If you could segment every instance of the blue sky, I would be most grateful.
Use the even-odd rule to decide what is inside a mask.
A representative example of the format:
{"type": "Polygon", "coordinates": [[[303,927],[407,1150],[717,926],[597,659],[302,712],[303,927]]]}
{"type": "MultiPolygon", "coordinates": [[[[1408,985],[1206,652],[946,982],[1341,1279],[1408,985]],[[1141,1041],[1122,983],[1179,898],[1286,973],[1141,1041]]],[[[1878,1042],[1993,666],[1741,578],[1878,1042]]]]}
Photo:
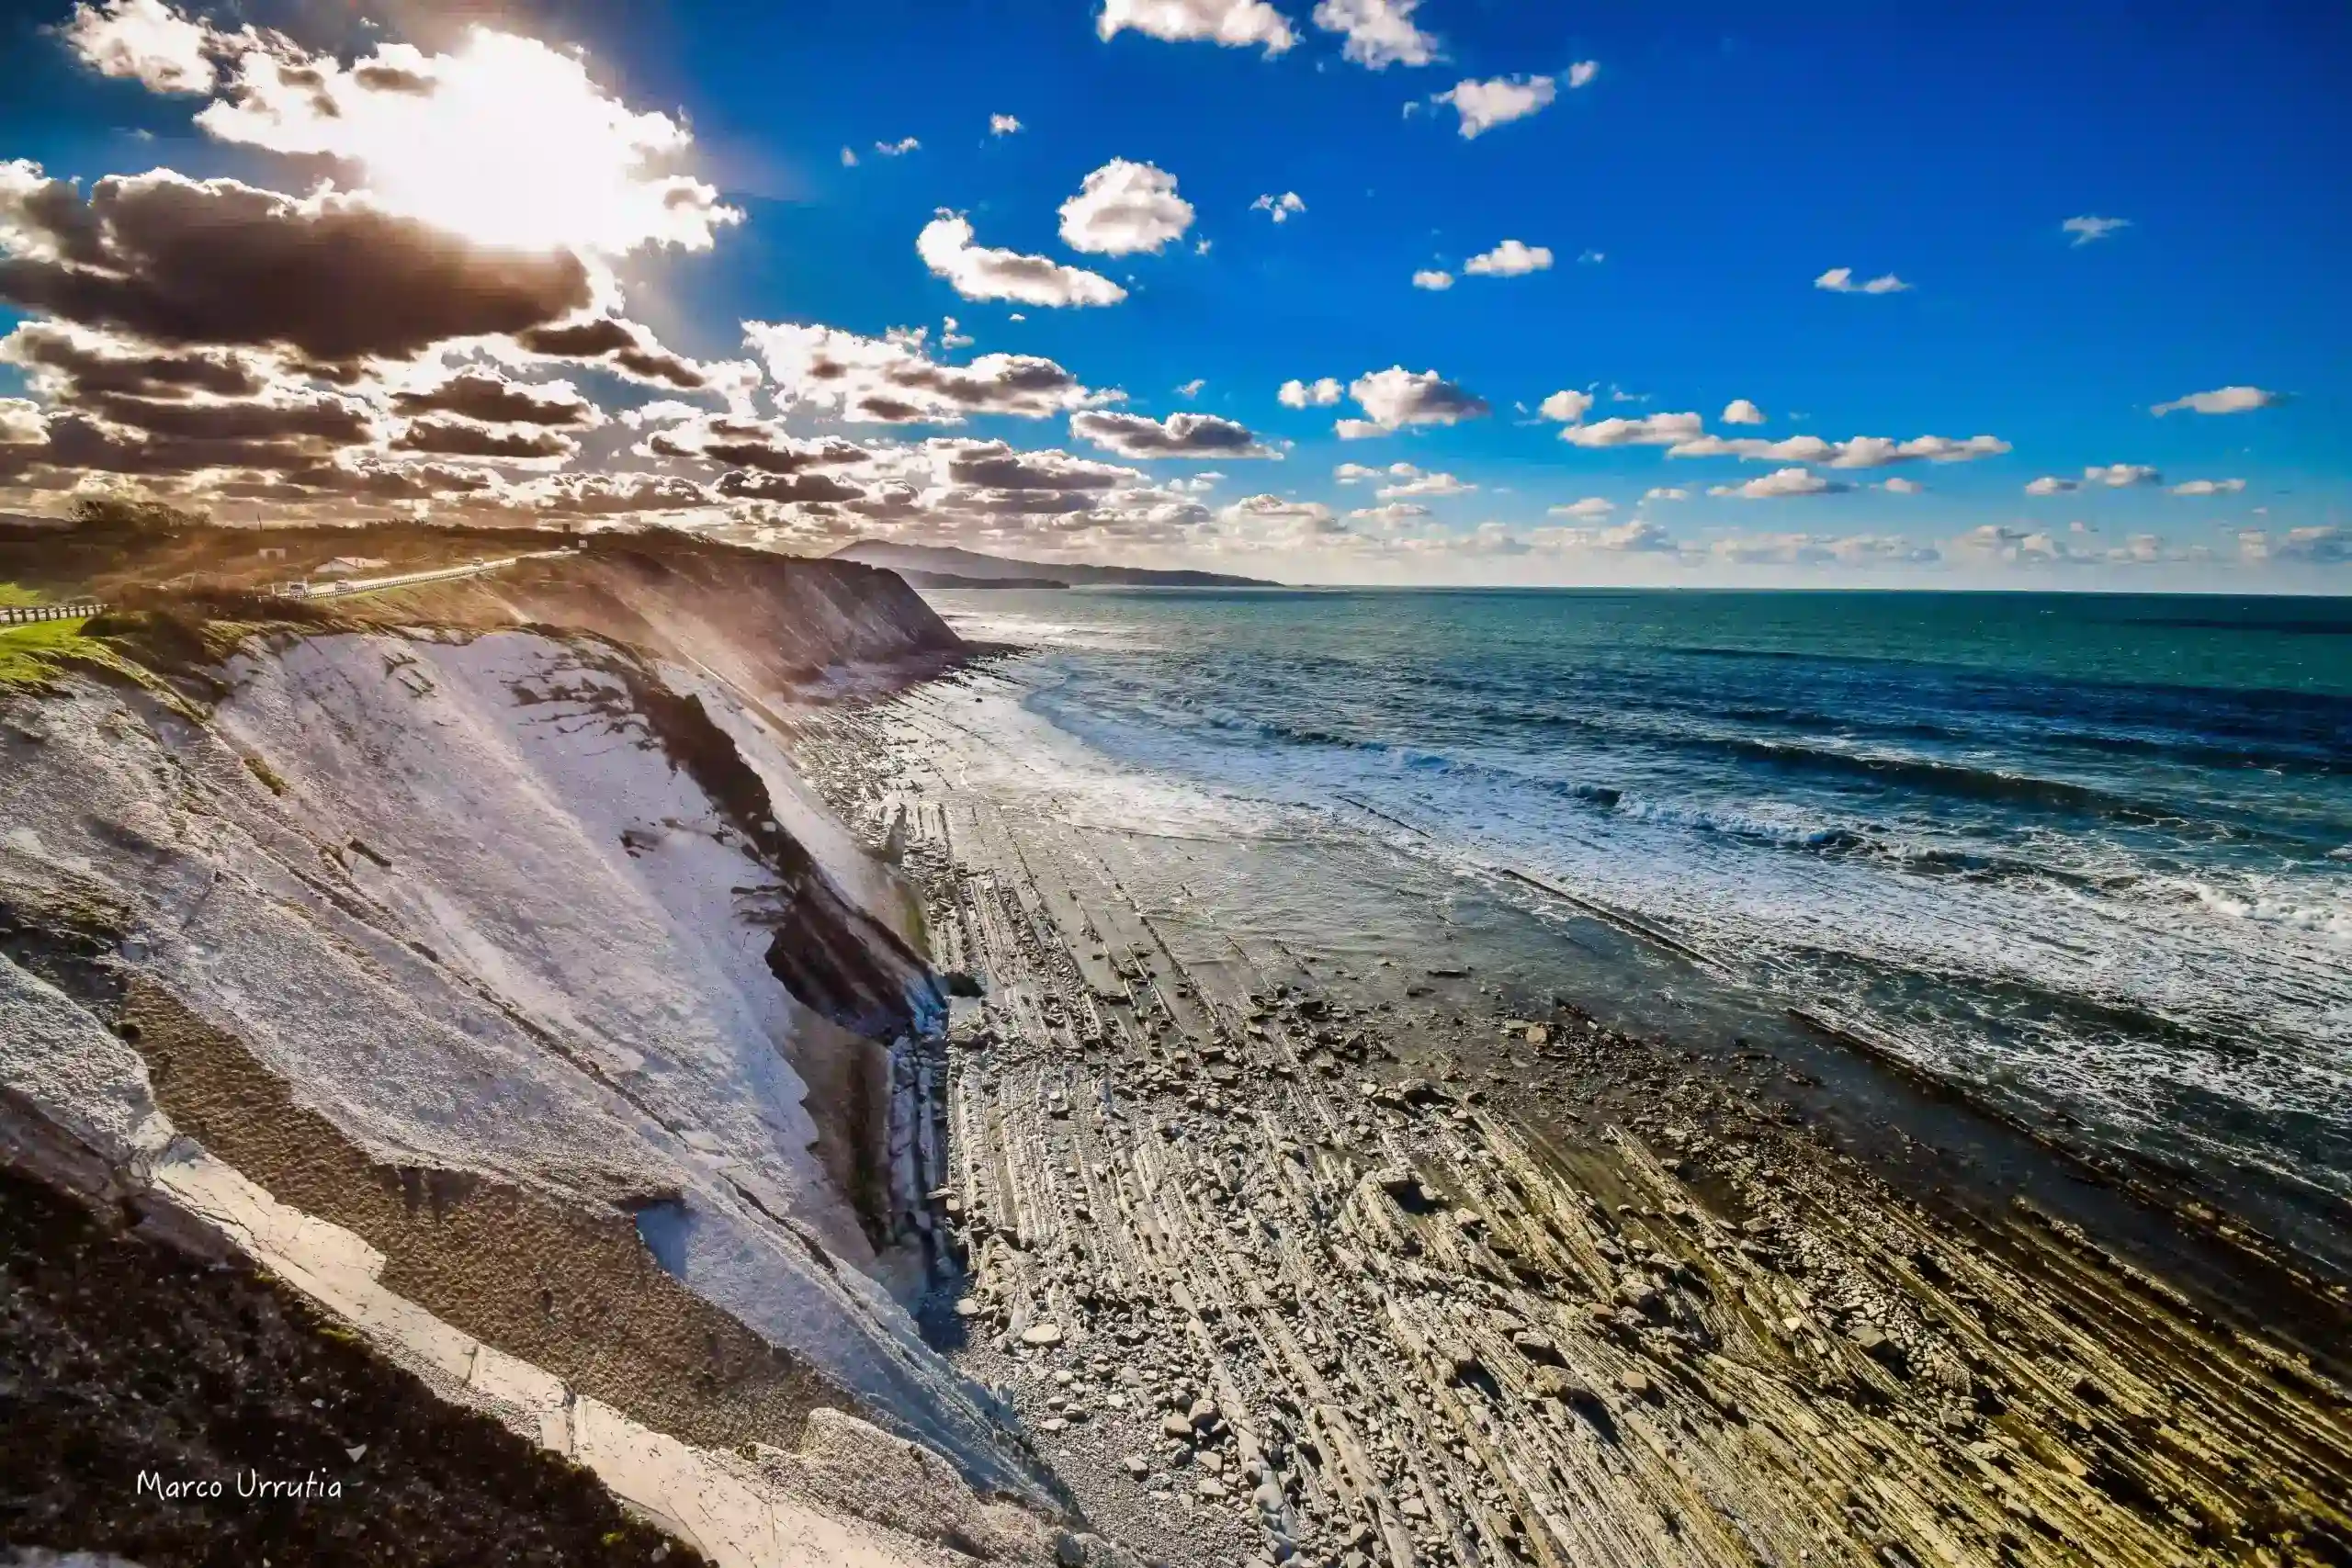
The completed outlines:
{"type": "MultiPolygon", "coordinates": [[[[838,474],[865,500],[718,503],[710,438],[649,452],[648,428],[601,416],[560,468],[650,473],[704,487],[707,504],[667,520],[757,529],[789,548],[873,532],[1021,553],[1222,564],[1296,580],[1893,581],[2300,590],[2352,583],[2346,443],[2352,313],[2345,299],[2352,13],[2318,6],[1548,7],[1444,0],[1353,0],[1357,45],[1304,0],[1164,0],[1162,13],[1250,35],[1242,47],[1106,25],[1103,6],[884,4],[605,7],[548,21],[517,10],[499,29],[582,51],[596,87],[632,110],[666,112],[693,140],[661,164],[707,181],[728,213],[697,244],[605,244],[614,313],[698,364],[765,363],[762,389],[725,399],[786,443],[836,435],[883,454],[838,474]],[[1068,399],[1042,416],[879,422],[794,395],[744,322],[821,324],[865,340],[922,325],[926,363],[1010,354],[1053,361],[1105,412],[1159,420],[1161,446],[1249,440],[1278,457],[1147,457],[1071,429],[1068,399]],[[910,481],[910,450],[995,441],[1125,468],[1092,512],[1003,510],[946,479],[910,481]],[[961,214],[977,243],[1116,284],[1117,304],[1055,307],[999,298],[917,254],[916,237],[943,214],[961,214]],[[1139,166],[1190,218],[1071,237],[1060,209],[1114,160],[1139,166]],[[1548,102],[1467,137],[1456,85],[1544,78],[1548,102]],[[1878,459],[1869,443],[1991,437],[1963,460],[1878,459]],[[1430,378],[1371,415],[1358,378],[1391,368],[1430,378]],[[1616,445],[1602,422],[1680,414],[1700,423],[1616,445]],[[1548,265],[1480,276],[1471,260],[1510,240],[1548,265]],[[1284,407],[1279,387],[1336,379],[1340,400],[1284,407]],[[1170,438],[1168,417],[1189,412],[1245,427],[1170,438]],[[1301,204],[1278,222],[1251,202],[1289,193],[1301,204]],[[1734,400],[1752,400],[1762,423],[1726,422],[1734,400]]],[[[99,26],[152,41],[157,19],[113,6],[30,15],[6,44],[28,87],[0,112],[0,155],[87,181],[160,167],[305,196],[322,172],[364,191],[390,156],[331,165],[189,123],[207,100],[106,56],[99,26]]],[[[180,11],[143,3],[209,33],[223,75],[246,20],[284,28],[283,47],[348,66],[393,39],[438,59],[470,48],[463,27],[409,5],[357,27],[301,9],[180,11]]],[[[664,389],[474,344],[426,355],[440,375],[484,363],[518,380],[560,377],[612,416],[664,389]]],[[[508,505],[546,505],[555,464],[493,469],[508,505]]],[[[345,466],[387,460],[401,438],[379,400],[374,451],[342,451],[345,466]]],[[[215,473],[169,478],[195,495],[215,473]]]]}

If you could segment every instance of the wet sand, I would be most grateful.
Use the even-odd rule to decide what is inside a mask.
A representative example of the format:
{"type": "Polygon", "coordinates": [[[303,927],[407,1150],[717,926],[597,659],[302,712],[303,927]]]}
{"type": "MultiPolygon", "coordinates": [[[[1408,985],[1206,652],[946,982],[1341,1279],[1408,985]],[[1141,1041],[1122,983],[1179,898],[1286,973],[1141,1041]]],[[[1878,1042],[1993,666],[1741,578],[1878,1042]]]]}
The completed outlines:
{"type": "Polygon", "coordinates": [[[949,1181],[933,1199],[963,1270],[925,1308],[933,1342],[1012,1396],[1035,1440],[1100,1529],[1171,1562],[1726,1564],[2352,1562],[2352,1412],[2328,1347],[2335,1298],[2245,1248],[2218,1247],[2116,1187],[1797,1028],[1756,1043],[1626,1031],[1570,995],[1501,995],[1442,950],[1415,966],[1310,952],[1280,940],[1280,919],[1215,921],[1170,896],[1171,855],[1217,875],[1217,850],[1054,808],[1050,789],[1013,795],[955,682],[808,718],[800,750],[845,817],[895,849],[923,889],[935,957],[979,981],[943,1045],[949,1181]]]}

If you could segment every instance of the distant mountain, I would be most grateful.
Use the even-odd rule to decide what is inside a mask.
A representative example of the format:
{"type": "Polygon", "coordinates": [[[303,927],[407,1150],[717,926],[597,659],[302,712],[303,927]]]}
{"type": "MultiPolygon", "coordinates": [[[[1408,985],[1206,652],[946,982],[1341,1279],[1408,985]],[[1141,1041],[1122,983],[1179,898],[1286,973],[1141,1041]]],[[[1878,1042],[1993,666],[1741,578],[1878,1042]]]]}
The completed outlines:
{"type": "Polygon", "coordinates": [[[1238,576],[1191,570],[1172,570],[1039,562],[988,555],[956,548],[895,544],[877,540],[860,540],[832,553],[832,558],[901,571],[989,581],[1001,585],[1007,579],[1030,579],[1077,585],[1216,587],[1278,587],[1278,583],[1238,576]]]}
{"type": "Polygon", "coordinates": [[[919,589],[970,590],[1015,589],[1061,590],[1069,588],[1070,583],[1061,579],[1016,577],[978,578],[899,567],[898,573],[910,586],[919,589]]]}

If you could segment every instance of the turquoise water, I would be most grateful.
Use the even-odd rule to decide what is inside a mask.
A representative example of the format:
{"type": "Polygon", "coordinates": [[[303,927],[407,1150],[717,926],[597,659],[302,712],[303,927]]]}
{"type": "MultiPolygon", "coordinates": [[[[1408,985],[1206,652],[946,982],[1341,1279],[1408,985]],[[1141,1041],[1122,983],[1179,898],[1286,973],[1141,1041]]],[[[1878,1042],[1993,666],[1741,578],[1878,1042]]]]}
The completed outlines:
{"type": "Polygon", "coordinates": [[[1806,1007],[1996,1101],[2175,1169],[2248,1169],[2336,1217],[2352,1199],[2352,601],[2118,596],[1562,591],[943,592],[933,597],[967,635],[1022,640],[1044,650],[1014,668],[1031,710],[1117,767],[1227,799],[1273,803],[1468,871],[1521,873],[1689,953],[1770,1005],[1806,1007]]]}

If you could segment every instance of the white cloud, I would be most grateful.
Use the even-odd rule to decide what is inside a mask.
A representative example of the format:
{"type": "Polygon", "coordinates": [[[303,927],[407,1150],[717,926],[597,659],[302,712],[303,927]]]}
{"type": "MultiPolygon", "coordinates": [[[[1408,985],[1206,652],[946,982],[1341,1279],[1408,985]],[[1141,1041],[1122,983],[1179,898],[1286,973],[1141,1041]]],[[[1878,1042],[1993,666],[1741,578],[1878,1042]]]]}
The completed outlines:
{"type": "Polygon", "coordinates": [[[1337,378],[1326,377],[1309,383],[1295,379],[1285,381],[1278,390],[1278,400],[1285,407],[1295,409],[1333,406],[1339,402],[1344,392],[1343,385],[1337,378]]]}
{"type": "Polygon", "coordinates": [[[2073,236],[2072,245],[2078,247],[2104,239],[2123,228],[2131,226],[2131,220],[2086,215],[2070,218],[2062,223],[2062,231],[2073,236]]]}
{"type": "Polygon", "coordinates": [[[882,155],[891,157],[903,156],[920,149],[921,144],[918,139],[910,135],[893,142],[876,141],[874,145],[874,151],[882,155]]]}
{"type": "Polygon", "coordinates": [[[1204,378],[1197,378],[1184,383],[1178,384],[1173,389],[1180,395],[1188,399],[1196,397],[1206,384],[1204,378]]]}
{"type": "MultiPolygon", "coordinates": [[[[1378,499],[1385,501],[1417,497],[1447,497],[1473,492],[1479,489],[1477,485],[1463,480],[1452,473],[1414,471],[1408,476],[1401,476],[1401,482],[1383,486],[1375,492],[1378,499]]],[[[1400,469],[1411,469],[1412,466],[1401,464],[1392,466],[1392,472],[1400,469]]]]}
{"type": "Polygon", "coordinates": [[[1286,17],[1262,0],[1106,0],[1097,21],[1098,35],[1106,41],[1123,30],[1134,30],[1166,41],[1210,41],[1233,49],[1261,44],[1270,56],[1293,47],[1297,38],[1286,17]]]}
{"type": "Polygon", "coordinates": [[[30,400],[7,398],[0,400],[0,445],[42,445],[49,440],[49,433],[42,407],[30,400]]]}
{"type": "Polygon", "coordinates": [[[956,318],[945,315],[943,319],[943,329],[940,343],[943,349],[952,350],[970,346],[977,341],[974,337],[959,331],[956,318]]]}
{"type": "Polygon", "coordinates": [[[2173,487],[2170,493],[2182,496],[2209,496],[2220,494],[2242,492],[2245,488],[2246,482],[2244,479],[2232,478],[2220,479],[2197,479],[2185,481],[2173,487]]]}
{"type": "Polygon", "coordinates": [[[1891,493],[1907,495],[1918,493],[1925,488],[1920,482],[1900,476],[1894,476],[1883,481],[1882,488],[1891,493]]]}
{"type": "Polygon", "coordinates": [[[1483,416],[1490,411],[1487,403],[1431,370],[1412,374],[1400,365],[1361,376],[1349,387],[1350,394],[1378,428],[1386,431],[1419,424],[1453,424],[1464,419],[1483,416]]]}
{"type": "Polygon", "coordinates": [[[2184,410],[2208,414],[2223,414],[2248,412],[2271,406],[2284,400],[2279,393],[2251,386],[2229,386],[2212,390],[2194,393],[2153,406],[2152,412],[2159,416],[2184,410]]]}
{"type": "MultiPolygon", "coordinates": [[[[579,54],[485,26],[472,28],[453,53],[428,54],[411,45],[386,42],[347,66],[333,55],[309,53],[281,34],[246,28],[232,35],[204,28],[205,48],[221,70],[220,96],[197,114],[196,125],[220,141],[288,155],[334,158],[358,165],[369,203],[485,244],[535,251],[564,248],[615,257],[648,244],[707,250],[718,229],[742,220],[711,186],[676,169],[694,146],[685,124],[663,113],[633,111],[599,84],[579,54]]],[[[119,28],[84,36],[88,46],[104,50],[122,36],[119,28]]],[[[188,75],[185,90],[200,90],[210,79],[188,75]]]]}
{"type": "Polygon", "coordinates": [[[1015,116],[1009,114],[991,114],[989,118],[989,131],[991,136],[1000,137],[1021,132],[1024,128],[1022,121],[1015,116]]]}
{"type": "Polygon", "coordinates": [[[1115,158],[1086,175],[1080,190],[1059,208],[1061,238],[1076,251],[1116,256],[1143,252],[1158,253],[1170,242],[1182,236],[1193,221],[1194,208],[1177,194],[1175,177],[1153,164],[1115,158]]]}
{"type": "Polygon", "coordinates": [[[1758,425],[1766,423],[1766,415],[1754,401],[1742,398],[1733,400],[1724,409],[1720,416],[1723,423],[1729,424],[1758,425]]]}
{"type": "Polygon", "coordinates": [[[1548,508],[1549,514],[1588,520],[1593,520],[1607,516],[1615,510],[1615,503],[1603,497],[1585,497],[1574,502],[1548,508]]]}
{"type": "Polygon", "coordinates": [[[1538,413],[1544,418],[1570,424],[1578,423],[1594,404],[1595,398],[1583,390],[1563,389],[1547,396],[1539,406],[1538,413]]]}
{"type": "Polygon", "coordinates": [[[1532,115],[1554,101],[1556,87],[1552,77],[1540,75],[1523,78],[1465,79],[1445,93],[1436,95],[1433,101],[1452,104],[1460,117],[1459,134],[1465,139],[1474,138],[1493,127],[1532,115]]]}
{"type": "Polygon", "coordinates": [[[1803,468],[1790,466],[1740,484],[1711,487],[1708,494],[1746,499],[1770,499],[1810,496],[1843,492],[1852,488],[1847,483],[1827,479],[1803,468]]]}
{"type": "Polygon", "coordinates": [[[1453,274],[1442,269],[1425,269],[1414,272],[1411,281],[1416,288],[1432,291],[1442,291],[1451,288],[1454,280],[1453,274]]]}
{"type": "Polygon", "coordinates": [[[825,325],[745,322],[745,340],[762,357],[774,379],[776,402],[788,412],[824,413],[856,422],[958,423],[971,414],[999,414],[1037,419],[1117,401],[1123,394],[1090,389],[1057,362],[1041,356],[991,354],[957,367],[927,358],[919,341],[870,338],[825,325]]]}
{"type": "Polygon", "coordinates": [[[1416,66],[1430,64],[1437,56],[1437,39],[1418,28],[1410,18],[1420,0],[1320,0],[1311,15],[1316,25],[1324,30],[1346,35],[1343,58],[1375,71],[1395,64],[1416,66]]]}
{"type": "Polygon", "coordinates": [[[1871,295],[1878,295],[1908,290],[1914,287],[1892,274],[1883,275],[1858,284],[1853,279],[1851,267],[1839,266],[1827,270],[1814,280],[1814,285],[1817,289],[1844,293],[1859,292],[1871,295]]]}
{"type": "Polygon", "coordinates": [[[1600,68],[1598,61],[1587,60],[1572,63],[1566,73],[1566,82],[1569,88],[1576,89],[1585,86],[1597,77],[1600,68]]]}
{"type": "Polygon", "coordinates": [[[1292,214],[1306,211],[1306,204],[1295,191],[1286,191],[1280,194],[1261,194],[1251,204],[1251,210],[1267,212],[1274,223],[1283,223],[1292,214]]]}
{"type": "Polygon", "coordinates": [[[2053,476],[2041,476],[2024,485],[2024,493],[2030,496],[2043,497],[2075,491],[2081,488],[2078,480],[2053,476]]]}
{"type": "Polygon", "coordinates": [[[1262,542],[1305,543],[1318,536],[1343,532],[1343,527],[1329,507],[1318,502],[1291,501],[1267,492],[1241,499],[1220,510],[1216,515],[1224,530],[1262,542]]]}
{"type": "Polygon", "coordinates": [[[1464,272],[1475,276],[1514,276],[1551,268],[1554,254],[1546,247],[1529,246],[1515,239],[1505,239],[1489,252],[1470,257],[1464,265],[1464,272]]]}
{"type": "Polygon", "coordinates": [[[1985,434],[1962,440],[1928,434],[1905,441],[1875,436],[1857,436],[1839,443],[1806,434],[1775,441],[1754,437],[1724,437],[1704,434],[1674,446],[1667,456],[1678,458],[1731,457],[1758,461],[1817,463],[1841,468],[1871,468],[1907,461],[1960,462],[2009,453],[2009,443],[1985,434]]]}
{"type": "Polygon", "coordinates": [[[1350,522],[1369,526],[1374,532],[1394,534],[1408,525],[1432,516],[1431,510],[1427,506],[1407,502],[1395,502],[1374,507],[1355,509],[1346,513],[1350,522]]]}
{"type": "Polygon", "coordinates": [[[1548,526],[1531,530],[1527,542],[1536,549],[1550,551],[1573,550],[1598,550],[1620,553],[1674,552],[1678,546],[1665,528],[1652,520],[1637,518],[1602,527],[1582,526],[1548,526]]]}
{"type": "Polygon", "coordinates": [[[1139,414],[1090,410],[1071,414],[1071,434],[1118,456],[1133,458],[1181,457],[1226,459],[1281,458],[1281,452],[1263,444],[1256,434],[1238,423],[1210,414],[1179,412],[1159,422],[1139,414]]]}
{"type": "Polygon", "coordinates": [[[856,167],[859,162],[857,155],[852,148],[845,145],[840,149],[840,162],[842,167],[856,167]]]}
{"type": "Polygon", "coordinates": [[[2161,482],[2161,476],[2157,469],[2148,465],[2120,463],[2089,467],[2084,470],[2084,482],[2113,488],[2124,488],[2161,482]]]}
{"type": "Polygon", "coordinates": [[[1578,259],[1579,264],[1588,265],[1600,265],[1606,262],[1606,253],[1597,249],[1588,249],[1579,254],[1578,259]]]}
{"type": "Polygon", "coordinates": [[[1341,418],[1334,423],[1334,433],[1340,440],[1354,440],[1373,438],[1391,434],[1389,429],[1374,421],[1355,418],[1341,418]]]}
{"type": "Polygon", "coordinates": [[[1048,307],[1109,306],[1125,299],[1126,292],[1120,285],[1098,274],[1038,256],[974,245],[972,225],[962,216],[944,210],[920,232],[915,249],[933,274],[949,280],[963,298],[979,300],[1001,299],[1048,307]]]}
{"type": "Polygon", "coordinates": [[[1560,431],[1561,438],[1579,446],[1598,449],[1636,445],[1670,446],[1693,440],[1702,434],[1703,420],[1697,412],[1674,412],[1648,415],[1638,418],[1611,418],[1589,424],[1571,424],[1560,431]]]}
{"type": "Polygon", "coordinates": [[[1645,491],[1642,498],[1644,502],[1682,502],[1691,499],[1690,491],[1678,487],[1657,487],[1645,491]]]}
{"type": "Polygon", "coordinates": [[[216,71],[209,55],[213,37],[211,30],[158,0],[112,0],[112,4],[80,4],[61,31],[64,42],[87,63],[105,76],[135,79],[153,92],[175,94],[210,94],[216,84],[216,71]]]}

